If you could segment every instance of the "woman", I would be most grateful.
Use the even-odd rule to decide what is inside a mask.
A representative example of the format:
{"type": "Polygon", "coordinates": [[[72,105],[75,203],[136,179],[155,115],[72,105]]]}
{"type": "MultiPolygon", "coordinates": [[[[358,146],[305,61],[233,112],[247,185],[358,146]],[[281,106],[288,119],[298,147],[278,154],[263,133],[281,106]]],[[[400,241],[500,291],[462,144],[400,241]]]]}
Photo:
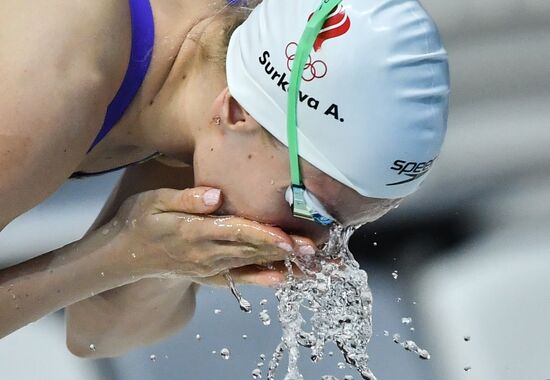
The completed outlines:
{"type": "MultiPolygon", "coordinates": [[[[240,282],[271,286],[283,280],[282,273],[252,265],[283,260],[290,253],[309,255],[326,236],[328,227],[294,217],[284,196],[290,182],[285,120],[287,88],[298,39],[319,1],[264,0],[247,20],[246,7],[229,7],[221,1],[157,0],[74,2],[60,0],[23,3],[9,0],[0,5],[2,49],[0,66],[4,90],[0,104],[0,202],[2,227],[56,190],[68,177],[106,171],[137,162],[127,173],[93,228],[82,240],[0,272],[0,304],[0,333],[1,337],[54,310],[68,306],[68,347],[79,356],[113,356],[173,334],[192,317],[197,283],[220,284],[226,269],[240,282]]],[[[437,157],[445,132],[448,88],[447,60],[434,25],[417,2],[380,0],[367,4],[358,0],[346,0],[331,14],[317,38],[303,74],[298,106],[299,140],[303,183],[336,222],[358,225],[379,218],[401,198],[416,190],[437,157]]]]}

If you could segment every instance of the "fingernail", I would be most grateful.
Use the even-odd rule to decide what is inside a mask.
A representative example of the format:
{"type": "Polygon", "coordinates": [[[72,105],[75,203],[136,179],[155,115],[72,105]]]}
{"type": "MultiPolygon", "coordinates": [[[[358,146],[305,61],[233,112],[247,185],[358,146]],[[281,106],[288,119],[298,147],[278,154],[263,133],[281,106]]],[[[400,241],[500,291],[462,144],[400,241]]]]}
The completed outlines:
{"type": "Polygon", "coordinates": [[[293,252],[293,248],[292,247],[289,243],[282,242],[277,244],[278,247],[288,252],[293,252]]]}
{"type": "Polygon", "coordinates": [[[300,246],[299,250],[300,254],[305,255],[315,255],[316,251],[314,248],[308,245],[303,245],[305,246],[300,246]]]}
{"type": "Polygon", "coordinates": [[[220,189],[210,189],[203,194],[203,200],[205,205],[207,206],[211,206],[215,205],[219,202],[221,191],[220,189]]]}

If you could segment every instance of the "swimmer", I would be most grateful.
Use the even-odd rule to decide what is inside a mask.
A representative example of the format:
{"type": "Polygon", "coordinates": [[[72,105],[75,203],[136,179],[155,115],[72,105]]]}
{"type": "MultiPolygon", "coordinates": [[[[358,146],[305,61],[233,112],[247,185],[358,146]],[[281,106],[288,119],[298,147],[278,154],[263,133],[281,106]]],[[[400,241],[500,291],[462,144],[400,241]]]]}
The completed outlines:
{"type": "Polygon", "coordinates": [[[195,292],[200,284],[224,285],[227,270],[237,282],[272,287],[285,279],[282,273],[263,264],[282,261],[291,253],[310,256],[327,237],[329,223],[360,224],[378,219],[403,198],[417,190],[438,157],[446,130],[449,87],[447,56],[434,23],[416,0],[342,0],[328,10],[307,49],[301,39],[309,19],[313,23],[331,0],[265,0],[257,5],[242,1],[146,0],[77,2],[61,0],[24,2],[9,0],[0,3],[0,76],[2,83],[0,113],[0,229],[48,197],[68,179],[129,167],[90,231],[79,241],[0,271],[0,338],[54,311],[67,307],[67,345],[74,354],[85,357],[110,357],[160,340],[182,329],[194,313],[195,292]]]}

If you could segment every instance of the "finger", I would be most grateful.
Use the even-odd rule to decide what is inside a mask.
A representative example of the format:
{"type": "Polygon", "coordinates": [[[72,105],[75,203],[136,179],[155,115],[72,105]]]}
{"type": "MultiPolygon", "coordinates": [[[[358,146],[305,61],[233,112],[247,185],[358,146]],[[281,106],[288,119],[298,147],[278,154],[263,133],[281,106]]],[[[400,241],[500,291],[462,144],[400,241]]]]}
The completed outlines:
{"type": "Polygon", "coordinates": [[[258,265],[266,267],[270,263],[277,261],[283,261],[288,257],[288,253],[276,247],[271,246],[257,247],[245,246],[239,245],[231,246],[223,245],[218,248],[213,250],[213,254],[211,254],[209,259],[212,267],[218,269],[213,274],[217,273],[224,270],[239,268],[251,265],[258,265]]]}
{"type": "MultiPolygon", "coordinates": [[[[236,242],[259,248],[272,250],[273,247],[277,248],[280,253],[287,254],[294,252],[293,241],[290,236],[279,228],[265,225],[257,222],[238,217],[229,216],[227,217],[210,217],[196,223],[184,223],[187,224],[181,227],[188,231],[192,229],[190,236],[194,236],[194,239],[201,240],[215,241],[224,244],[221,242],[236,242]]],[[[275,259],[270,261],[277,261],[275,259]]]]}
{"type": "MultiPolygon", "coordinates": [[[[236,284],[249,285],[254,285],[264,287],[274,287],[278,286],[284,282],[286,278],[285,273],[277,270],[272,270],[256,265],[252,265],[239,268],[237,268],[230,271],[231,276],[236,284]]],[[[223,273],[218,275],[209,277],[194,279],[198,282],[204,285],[219,287],[228,287],[229,285],[223,273]]]]}
{"type": "Polygon", "coordinates": [[[183,190],[165,189],[161,189],[153,191],[155,199],[154,204],[155,208],[163,212],[177,212],[197,214],[211,214],[221,206],[222,202],[221,190],[209,187],[197,187],[183,190]]]}
{"type": "Polygon", "coordinates": [[[296,253],[302,256],[314,256],[317,251],[317,247],[314,242],[310,239],[301,236],[291,235],[291,240],[292,238],[294,248],[296,253]]]}

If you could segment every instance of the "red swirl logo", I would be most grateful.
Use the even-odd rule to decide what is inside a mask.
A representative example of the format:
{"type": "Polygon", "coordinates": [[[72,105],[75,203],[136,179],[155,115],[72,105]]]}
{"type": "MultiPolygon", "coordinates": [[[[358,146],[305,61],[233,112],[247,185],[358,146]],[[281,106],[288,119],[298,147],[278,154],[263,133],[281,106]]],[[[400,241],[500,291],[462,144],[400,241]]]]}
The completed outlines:
{"type": "MultiPolygon", "coordinates": [[[[314,44],[314,50],[318,51],[326,40],[338,37],[344,35],[349,30],[351,26],[351,22],[349,16],[345,12],[343,7],[340,3],[328,17],[319,33],[319,34],[314,44]]],[[[313,16],[313,12],[308,18],[308,21],[313,16]]]]}
{"type": "MultiPolygon", "coordinates": [[[[327,74],[328,68],[325,62],[321,60],[317,60],[313,61],[311,55],[310,55],[304,67],[304,71],[302,75],[302,79],[307,82],[309,82],[317,78],[323,78],[327,74]]],[[[298,43],[292,42],[286,46],[285,53],[287,60],[287,67],[289,71],[292,71],[292,67],[296,54],[298,43]]]]}

